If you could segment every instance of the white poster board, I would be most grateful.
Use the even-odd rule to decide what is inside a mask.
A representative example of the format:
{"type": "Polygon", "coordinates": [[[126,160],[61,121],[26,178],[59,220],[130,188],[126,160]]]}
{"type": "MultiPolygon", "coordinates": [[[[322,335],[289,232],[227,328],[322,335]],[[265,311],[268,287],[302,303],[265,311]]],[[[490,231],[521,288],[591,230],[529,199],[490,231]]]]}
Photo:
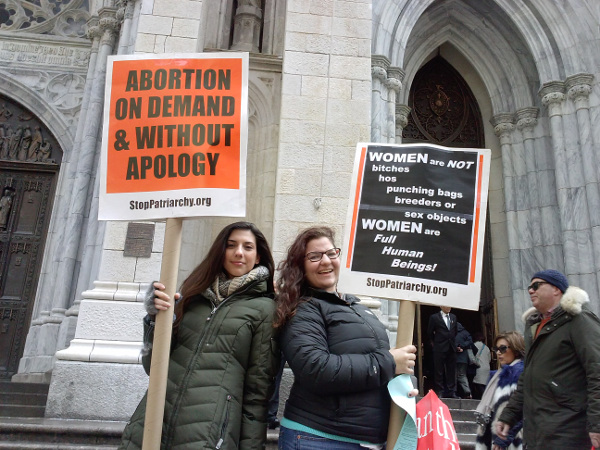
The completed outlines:
{"type": "Polygon", "coordinates": [[[488,186],[491,151],[487,149],[457,149],[428,144],[407,144],[403,145],[358,143],[354,168],[349,211],[347,217],[339,285],[342,291],[388,299],[416,301],[427,304],[475,310],[479,307],[488,186]]]}
{"type": "Polygon", "coordinates": [[[99,213],[99,220],[140,220],[205,216],[241,217],[245,215],[246,189],[246,161],[248,125],[248,53],[201,53],[195,54],[126,55],[109,57],[106,80],[104,123],[102,144],[99,213]]]}

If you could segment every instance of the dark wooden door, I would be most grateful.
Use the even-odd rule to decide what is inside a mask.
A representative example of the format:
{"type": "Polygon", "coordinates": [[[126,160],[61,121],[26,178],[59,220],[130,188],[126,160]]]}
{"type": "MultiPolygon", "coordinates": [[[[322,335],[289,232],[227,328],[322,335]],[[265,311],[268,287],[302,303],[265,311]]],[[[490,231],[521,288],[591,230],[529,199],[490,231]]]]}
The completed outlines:
{"type": "Polygon", "coordinates": [[[57,167],[42,167],[38,164],[25,164],[0,161],[0,351],[0,379],[9,378],[17,372],[19,361],[23,354],[23,349],[29,328],[36,292],[45,239],[51,210],[57,167]]]}
{"type": "MultiPolygon", "coordinates": [[[[409,105],[411,109],[407,125],[403,130],[402,143],[418,143],[425,142],[457,148],[484,148],[483,119],[475,97],[465,80],[442,56],[436,56],[418,71],[411,86],[409,96],[409,105]]],[[[496,332],[495,300],[492,270],[492,261],[488,213],[486,227],[479,311],[453,310],[459,322],[472,334],[482,332],[487,339],[488,346],[496,332]]],[[[433,386],[432,382],[433,366],[431,348],[426,335],[429,316],[439,311],[437,307],[422,305],[418,308],[417,338],[420,350],[417,365],[417,370],[423,395],[433,386]]]]}

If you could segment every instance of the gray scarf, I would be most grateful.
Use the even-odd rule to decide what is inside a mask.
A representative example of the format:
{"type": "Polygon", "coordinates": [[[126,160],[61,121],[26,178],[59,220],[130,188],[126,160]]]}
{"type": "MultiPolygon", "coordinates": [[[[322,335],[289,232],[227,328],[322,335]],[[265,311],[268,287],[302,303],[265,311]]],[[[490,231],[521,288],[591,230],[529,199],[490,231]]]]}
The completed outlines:
{"type": "Polygon", "coordinates": [[[267,267],[258,265],[249,272],[239,277],[229,278],[223,273],[219,274],[213,283],[203,294],[207,298],[212,301],[215,305],[218,305],[233,294],[253,282],[266,280],[270,276],[267,267]]]}

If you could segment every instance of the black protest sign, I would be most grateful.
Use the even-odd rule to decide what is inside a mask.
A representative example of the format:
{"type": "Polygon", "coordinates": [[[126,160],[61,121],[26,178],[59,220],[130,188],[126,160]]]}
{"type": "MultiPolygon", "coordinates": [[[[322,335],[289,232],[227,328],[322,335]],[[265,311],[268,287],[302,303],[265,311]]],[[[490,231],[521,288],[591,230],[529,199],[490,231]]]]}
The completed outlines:
{"type": "MultiPolygon", "coordinates": [[[[353,273],[378,274],[364,281],[367,287],[393,287],[402,290],[411,284],[409,279],[421,281],[426,280],[465,286],[472,285],[478,277],[477,269],[479,265],[478,254],[483,239],[486,197],[481,189],[486,188],[489,161],[484,165],[483,149],[453,149],[423,144],[402,145],[366,144],[361,150],[359,165],[360,169],[356,170],[354,209],[351,219],[347,265],[346,269],[353,273]]],[[[433,285],[430,289],[423,287],[424,292],[436,290],[433,285]]]]}

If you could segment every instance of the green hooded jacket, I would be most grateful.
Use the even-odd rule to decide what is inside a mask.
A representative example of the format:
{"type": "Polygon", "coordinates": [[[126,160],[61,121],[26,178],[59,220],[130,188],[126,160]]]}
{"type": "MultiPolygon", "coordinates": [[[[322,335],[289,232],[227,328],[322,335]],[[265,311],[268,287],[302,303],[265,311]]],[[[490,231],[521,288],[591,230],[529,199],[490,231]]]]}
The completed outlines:
{"type": "Polygon", "coordinates": [[[552,314],[550,321],[546,323],[535,339],[535,334],[541,319],[534,307],[522,315],[526,321],[524,333],[526,348],[525,366],[517,387],[498,420],[512,426],[523,418],[524,440],[529,450],[564,449],[589,449],[591,445],[588,432],[600,432],[600,321],[597,316],[583,307],[589,300],[587,293],[579,288],[571,286],[565,291],[559,305],[552,314]]]}
{"type": "MultiPolygon", "coordinates": [[[[206,449],[263,449],[266,441],[266,419],[269,399],[273,390],[275,375],[279,364],[280,352],[277,346],[272,325],[276,304],[267,291],[267,281],[259,281],[246,286],[226,299],[216,307],[204,296],[196,296],[189,304],[174,340],[170,357],[161,444],[161,450],[206,449]]],[[[141,401],[125,429],[120,449],[141,449],[147,393],[141,401]]],[[[151,342],[153,333],[152,324],[145,320],[145,341],[151,342]]],[[[143,358],[144,367],[148,373],[151,353],[143,358]]]]}

